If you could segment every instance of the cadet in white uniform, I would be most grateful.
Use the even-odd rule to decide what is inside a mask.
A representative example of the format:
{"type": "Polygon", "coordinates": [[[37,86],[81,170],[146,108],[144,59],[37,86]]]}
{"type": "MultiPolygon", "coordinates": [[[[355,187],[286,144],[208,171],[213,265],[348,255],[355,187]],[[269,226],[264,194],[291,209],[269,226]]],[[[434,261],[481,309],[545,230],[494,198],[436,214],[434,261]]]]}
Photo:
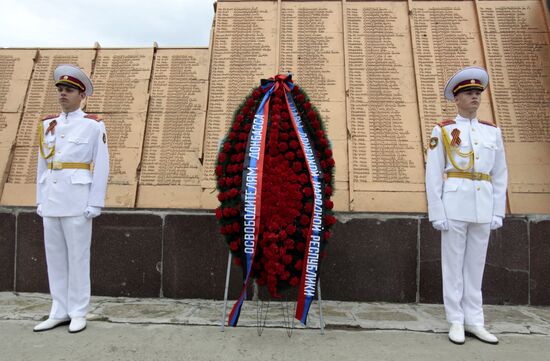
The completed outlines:
{"type": "Polygon", "coordinates": [[[86,328],[86,316],[90,298],[90,251],[92,228],[92,218],[99,216],[104,203],[109,171],[109,160],[105,124],[96,116],[88,115],[80,109],[81,100],[93,93],[92,81],[78,68],[71,65],[61,65],[54,71],[54,78],[58,93],[59,100],[63,113],[48,117],[39,123],[40,148],[37,170],[37,213],[43,218],[44,236],[49,283],[52,300],[52,308],[48,319],[35,327],[33,331],[45,331],[61,325],[70,323],[69,332],[79,332],[86,328]]]}
{"type": "Polygon", "coordinates": [[[490,231],[501,227],[505,212],[507,180],[507,169],[501,130],[490,122],[482,121],[477,118],[477,113],[481,100],[481,94],[488,84],[488,74],[484,69],[477,67],[468,67],[457,72],[447,83],[445,89],[445,97],[456,103],[458,114],[455,119],[441,122],[434,127],[431,136],[426,168],[426,184],[429,218],[435,228],[441,231],[442,270],[444,303],[447,320],[450,324],[449,339],[456,344],[463,344],[465,340],[465,333],[488,343],[497,344],[499,340],[485,329],[481,289],[487,249],[490,231]]]}

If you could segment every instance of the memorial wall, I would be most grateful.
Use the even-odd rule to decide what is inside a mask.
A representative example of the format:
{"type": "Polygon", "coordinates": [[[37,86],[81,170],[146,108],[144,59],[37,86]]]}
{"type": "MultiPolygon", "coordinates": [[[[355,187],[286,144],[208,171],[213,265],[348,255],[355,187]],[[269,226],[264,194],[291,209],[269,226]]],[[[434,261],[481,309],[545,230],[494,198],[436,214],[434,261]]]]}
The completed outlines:
{"type": "Polygon", "coordinates": [[[336,165],[335,208],[339,211],[366,212],[427,212],[424,187],[425,152],[431,130],[437,121],[455,117],[455,105],[443,98],[442,90],[447,79],[462,66],[477,65],[487,68],[491,78],[490,88],[484,93],[479,118],[496,122],[503,132],[509,169],[508,211],[517,214],[550,214],[550,48],[549,17],[542,0],[496,1],[341,1],[217,1],[210,48],[72,49],[0,49],[0,205],[34,206],[34,190],[37,149],[37,123],[43,115],[59,112],[52,80],[53,69],[60,63],[79,64],[92,78],[96,91],[83,107],[86,112],[99,114],[105,119],[110,147],[111,167],[107,203],[110,207],[211,209],[217,207],[214,168],[218,148],[234,112],[246,94],[264,78],[290,71],[323,116],[334,150],[336,165]]]}

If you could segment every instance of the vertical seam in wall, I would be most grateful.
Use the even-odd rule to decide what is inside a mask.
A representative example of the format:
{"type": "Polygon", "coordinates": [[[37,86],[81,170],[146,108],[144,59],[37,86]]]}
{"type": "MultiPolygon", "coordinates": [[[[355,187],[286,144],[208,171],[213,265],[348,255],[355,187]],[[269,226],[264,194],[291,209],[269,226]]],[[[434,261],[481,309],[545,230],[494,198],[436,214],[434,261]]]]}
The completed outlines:
{"type": "Polygon", "coordinates": [[[527,218],[527,237],[528,265],[528,278],[527,282],[528,290],[528,305],[531,305],[531,250],[530,245],[531,241],[530,232],[531,221],[527,218]]]}
{"type": "Polygon", "coordinates": [[[161,214],[161,220],[162,218],[161,227],[161,245],[160,266],[160,284],[159,297],[162,298],[164,297],[163,290],[163,280],[164,258],[164,251],[165,229],[165,220],[166,214],[162,213],[161,214]]]}
{"type": "Polygon", "coordinates": [[[19,212],[17,210],[14,214],[15,218],[14,239],[14,251],[13,258],[14,256],[13,275],[13,291],[16,292],[17,266],[17,260],[18,240],[18,216],[19,212]]]}
{"type": "Polygon", "coordinates": [[[415,299],[416,303],[420,303],[420,245],[421,241],[420,236],[421,236],[420,229],[422,218],[418,218],[417,223],[417,249],[416,280],[416,295],[415,299]]]}

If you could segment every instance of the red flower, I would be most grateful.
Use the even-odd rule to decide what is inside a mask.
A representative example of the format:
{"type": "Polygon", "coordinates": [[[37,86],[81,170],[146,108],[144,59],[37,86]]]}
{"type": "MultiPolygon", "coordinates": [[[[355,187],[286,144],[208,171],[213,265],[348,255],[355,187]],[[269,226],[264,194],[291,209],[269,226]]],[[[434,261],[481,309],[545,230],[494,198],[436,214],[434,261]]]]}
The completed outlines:
{"type": "Polygon", "coordinates": [[[260,91],[257,89],[256,89],[252,92],[252,96],[254,99],[258,99],[261,95],[261,91],[260,91]]]}
{"type": "MultiPolygon", "coordinates": [[[[303,189],[303,194],[307,197],[311,197],[313,193],[313,192],[312,188],[308,187],[307,187],[303,189]]],[[[310,213],[312,212],[307,212],[310,213]]]]}
{"type": "Polygon", "coordinates": [[[279,151],[284,152],[288,149],[288,147],[287,143],[282,142],[278,144],[278,147],[279,151]]]}
{"type": "Polygon", "coordinates": [[[331,226],[335,224],[336,222],[336,218],[334,216],[330,215],[326,215],[322,218],[324,218],[324,221],[327,226],[331,226]]]}
{"type": "Polygon", "coordinates": [[[332,192],[332,188],[331,187],[327,185],[325,188],[325,193],[327,196],[331,196],[333,191],[332,192]]]}
{"type": "Polygon", "coordinates": [[[303,214],[302,214],[300,218],[300,224],[305,227],[305,226],[309,225],[310,219],[307,215],[303,214]]]}
{"type": "Polygon", "coordinates": [[[329,210],[333,209],[334,205],[333,201],[329,200],[331,199],[326,199],[324,202],[324,204],[325,208],[329,210]]]}
{"type": "Polygon", "coordinates": [[[298,172],[302,170],[302,163],[300,162],[293,162],[293,163],[292,167],[295,172],[298,172]]]}
{"type": "Polygon", "coordinates": [[[330,157],[332,157],[333,154],[331,149],[327,148],[326,150],[325,148],[324,154],[325,152],[325,156],[330,157]]]}
{"type": "Polygon", "coordinates": [[[217,209],[216,207],[215,214],[216,217],[219,221],[222,217],[222,210],[219,206],[217,209]]]}
{"type": "Polygon", "coordinates": [[[316,120],[317,119],[317,115],[315,111],[311,110],[309,112],[308,110],[307,116],[310,121],[316,120]]]}
{"type": "Polygon", "coordinates": [[[289,238],[284,241],[284,246],[288,249],[294,249],[295,242],[291,239],[289,238]]]}
{"type": "Polygon", "coordinates": [[[297,242],[295,245],[297,250],[299,253],[303,253],[305,249],[305,243],[303,242],[297,242]]]}
{"type": "Polygon", "coordinates": [[[298,94],[295,99],[296,101],[300,103],[304,102],[305,98],[306,97],[302,94],[298,94]]]}
{"type": "Polygon", "coordinates": [[[297,270],[302,270],[303,263],[301,259],[300,259],[296,261],[294,267],[297,270]]]}
{"type": "Polygon", "coordinates": [[[296,230],[296,227],[293,225],[291,224],[287,226],[286,229],[287,234],[290,235],[294,234],[296,230]]]}
{"type": "Polygon", "coordinates": [[[290,286],[294,286],[298,285],[299,281],[299,279],[298,278],[294,276],[295,277],[293,277],[289,280],[289,284],[290,286]]]}
{"type": "Polygon", "coordinates": [[[232,251],[236,251],[238,250],[238,246],[237,242],[231,242],[230,241],[229,246],[232,251]]]}
{"type": "Polygon", "coordinates": [[[254,99],[250,98],[246,101],[246,105],[251,108],[252,108],[255,103],[254,99]]]}
{"type": "Polygon", "coordinates": [[[290,161],[294,160],[295,158],[295,153],[293,152],[288,152],[285,154],[285,158],[290,161]]]}
{"type": "Polygon", "coordinates": [[[300,145],[297,141],[293,140],[289,143],[290,148],[294,149],[298,149],[300,145]]]}
{"type": "Polygon", "coordinates": [[[303,108],[307,111],[311,109],[311,104],[312,103],[306,102],[303,104],[303,108]]]}

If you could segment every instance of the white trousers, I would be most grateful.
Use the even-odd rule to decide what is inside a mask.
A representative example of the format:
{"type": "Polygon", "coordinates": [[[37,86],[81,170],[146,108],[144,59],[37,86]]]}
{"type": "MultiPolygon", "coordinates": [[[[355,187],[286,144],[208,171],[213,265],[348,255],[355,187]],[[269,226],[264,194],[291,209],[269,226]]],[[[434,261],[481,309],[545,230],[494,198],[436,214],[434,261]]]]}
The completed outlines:
{"type": "Polygon", "coordinates": [[[490,223],[473,223],[454,220],[448,220],[449,226],[449,231],[442,231],[441,251],[443,286],[443,294],[446,316],[448,323],[455,323],[480,326],[484,326],[484,317],[482,305],[482,293],[481,289],[487,250],[490,233],[490,223]]]}
{"type": "Polygon", "coordinates": [[[46,257],[48,272],[49,286],[52,299],[52,306],[50,314],[50,318],[62,319],[68,316],[72,318],[86,316],[91,295],[90,276],[90,251],[92,228],[92,220],[82,216],[72,217],[44,217],[43,220],[46,257]]]}

